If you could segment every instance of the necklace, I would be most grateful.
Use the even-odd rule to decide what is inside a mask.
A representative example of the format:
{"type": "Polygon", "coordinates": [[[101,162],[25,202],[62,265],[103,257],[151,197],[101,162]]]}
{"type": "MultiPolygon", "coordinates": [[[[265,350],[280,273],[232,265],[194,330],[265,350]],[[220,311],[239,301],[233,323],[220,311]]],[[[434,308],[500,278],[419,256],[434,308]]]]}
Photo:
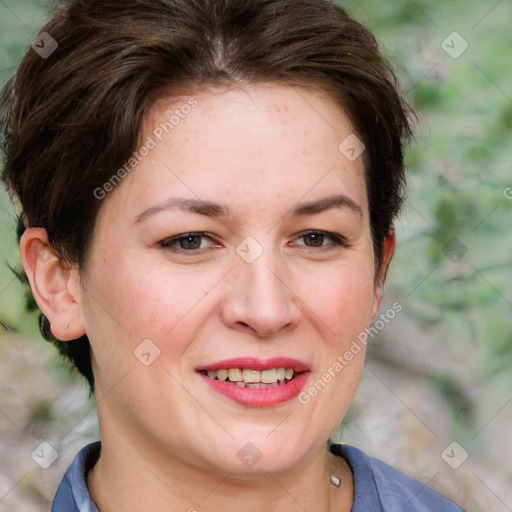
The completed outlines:
{"type": "Polygon", "coordinates": [[[337,488],[340,488],[341,482],[340,478],[337,477],[331,474],[329,477],[330,483],[333,486],[337,488]]]}

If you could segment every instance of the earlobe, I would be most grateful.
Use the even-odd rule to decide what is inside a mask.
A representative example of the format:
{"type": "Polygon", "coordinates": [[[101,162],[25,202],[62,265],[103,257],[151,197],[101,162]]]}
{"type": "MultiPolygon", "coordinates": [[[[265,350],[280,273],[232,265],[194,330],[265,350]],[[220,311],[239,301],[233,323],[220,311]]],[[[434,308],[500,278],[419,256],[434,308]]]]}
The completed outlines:
{"type": "Polygon", "coordinates": [[[42,228],[28,228],[23,234],[20,241],[20,252],[23,266],[28,278],[33,296],[42,312],[50,322],[52,334],[59,340],[64,341],[74,340],[85,334],[80,305],[80,290],[78,272],[64,264],[49,244],[46,230],[42,228]]]}
{"type": "Polygon", "coordinates": [[[374,290],[374,298],[372,306],[372,318],[375,317],[380,307],[382,301],[383,289],[386,277],[387,271],[393,255],[395,246],[395,232],[393,224],[391,224],[387,235],[383,242],[382,251],[382,261],[376,276],[374,290]]]}

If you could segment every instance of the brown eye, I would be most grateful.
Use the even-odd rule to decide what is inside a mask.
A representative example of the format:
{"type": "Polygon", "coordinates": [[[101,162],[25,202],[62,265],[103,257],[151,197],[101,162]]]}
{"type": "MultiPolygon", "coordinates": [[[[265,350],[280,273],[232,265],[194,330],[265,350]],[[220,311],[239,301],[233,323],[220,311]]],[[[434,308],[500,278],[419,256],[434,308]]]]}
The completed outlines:
{"type": "Polygon", "coordinates": [[[188,235],[184,237],[183,237],[178,240],[180,248],[185,249],[196,249],[200,248],[201,244],[201,239],[202,237],[198,235],[188,235]]]}
{"type": "Polygon", "coordinates": [[[310,233],[308,234],[303,236],[305,243],[306,246],[314,247],[318,247],[323,246],[324,239],[324,235],[319,233],[310,233]]]}
{"type": "Polygon", "coordinates": [[[332,248],[339,246],[348,247],[346,240],[344,237],[338,234],[325,231],[318,231],[314,230],[312,231],[304,232],[298,235],[297,236],[296,241],[297,245],[312,248],[332,248]]]}
{"type": "Polygon", "coordinates": [[[163,248],[174,251],[191,251],[209,248],[213,247],[215,245],[213,239],[205,233],[187,233],[168,238],[160,242],[159,245],[163,248]]]}

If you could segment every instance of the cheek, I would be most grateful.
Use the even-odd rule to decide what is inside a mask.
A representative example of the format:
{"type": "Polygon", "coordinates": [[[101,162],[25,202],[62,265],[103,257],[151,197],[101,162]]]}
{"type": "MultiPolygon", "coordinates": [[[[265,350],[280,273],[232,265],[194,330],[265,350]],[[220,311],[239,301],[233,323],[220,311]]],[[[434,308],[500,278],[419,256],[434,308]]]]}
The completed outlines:
{"type": "Polygon", "coordinates": [[[112,339],[129,338],[132,343],[139,343],[147,337],[158,344],[190,323],[189,318],[197,319],[196,310],[207,294],[214,276],[206,276],[190,270],[177,272],[169,270],[166,266],[149,260],[145,265],[143,259],[131,257],[118,258],[115,265],[104,267],[94,275],[93,292],[102,301],[92,300],[96,325],[101,325],[104,330],[94,329],[97,334],[104,337],[107,331],[112,339]]]}
{"type": "Polygon", "coordinates": [[[374,290],[373,275],[365,265],[351,265],[344,268],[330,269],[310,274],[303,282],[301,289],[304,298],[303,302],[315,317],[321,320],[320,324],[326,332],[325,339],[332,340],[335,345],[355,337],[369,325],[371,319],[374,290]]]}

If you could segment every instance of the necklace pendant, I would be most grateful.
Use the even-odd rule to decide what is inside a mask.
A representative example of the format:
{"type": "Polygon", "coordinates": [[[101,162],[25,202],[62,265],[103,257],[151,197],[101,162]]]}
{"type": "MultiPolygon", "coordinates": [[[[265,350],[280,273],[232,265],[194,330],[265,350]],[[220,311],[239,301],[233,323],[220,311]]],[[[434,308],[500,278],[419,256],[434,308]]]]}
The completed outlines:
{"type": "Polygon", "coordinates": [[[330,475],[329,477],[331,485],[337,488],[339,488],[341,484],[341,480],[337,477],[333,475],[330,475]]]}

